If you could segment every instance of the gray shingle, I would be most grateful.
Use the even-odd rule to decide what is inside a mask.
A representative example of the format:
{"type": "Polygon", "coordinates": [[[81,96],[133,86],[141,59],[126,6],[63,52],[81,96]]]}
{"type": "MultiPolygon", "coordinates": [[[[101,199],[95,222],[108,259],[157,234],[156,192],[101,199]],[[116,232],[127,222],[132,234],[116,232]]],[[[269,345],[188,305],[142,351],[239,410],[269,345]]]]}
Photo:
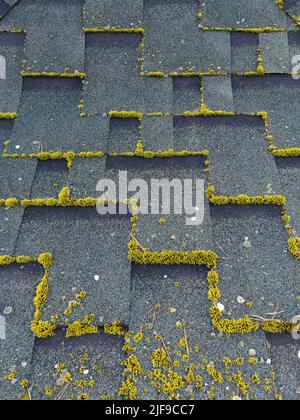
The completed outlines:
{"type": "Polygon", "coordinates": [[[63,3],[59,0],[54,0],[50,2],[47,0],[22,0],[10,11],[0,23],[0,29],[9,30],[15,28],[26,30],[27,34],[25,48],[25,54],[24,69],[30,68],[32,71],[45,72],[63,72],[66,67],[73,71],[82,71],[84,64],[84,34],[82,30],[82,8],[83,4],[82,0],[67,0],[63,3]]]}
{"type": "Polygon", "coordinates": [[[84,21],[85,27],[93,28],[98,27],[102,28],[110,26],[110,27],[127,28],[137,28],[143,26],[143,0],[109,0],[104,2],[101,0],[86,0],[86,13],[84,21]]]}
{"type": "Polygon", "coordinates": [[[35,395],[42,394],[42,399],[53,399],[45,396],[45,387],[52,389],[56,389],[55,395],[59,395],[63,387],[57,384],[62,374],[55,369],[56,364],[64,364],[67,371],[71,373],[74,381],[88,381],[92,378],[95,382],[95,386],[83,388],[72,386],[65,392],[63,399],[70,398],[75,400],[82,394],[88,393],[90,399],[98,400],[103,395],[112,397],[117,395],[116,391],[120,388],[122,381],[122,367],[121,362],[123,358],[122,346],[124,340],[120,337],[114,337],[108,336],[102,333],[98,335],[78,338],[73,338],[65,339],[63,331],[59,331],[55,337],[47,340],[36,340],[32,361],[32,371],[30,380],[34,387],[34,391],[35,395]],[[88,374],[81,373],[80,369],[83,365],[88,374]],[[41,372],[47,372],[47,375],[41,375],[41,372]]]}
{"type": "Polygon", "coordinates": [[[267,337],[271,348],[270,350],[273,364],[277,378],[280,395],[281,394],[285,400],[299,400],[299,385],[300,381],[299,358],[299,352],[300,350],[299,341],[295,340],[294,341],[290,335],[283,334],[279,335],[268,335],[267,337]]]}
{"type": "Polygon", "coordinates": [[[274,137],[274,144],[279,148],[289,148],[299,146],[299,136],[296,134],[299,132],[298,103],[300,84],[289,75],[271,75],[264,77],[256,77],[244,79],[239,77],[233,77],[233,87],[235,107],[237,112],[252,112],[265,111],[269,113],[270,129],[274,137]]]}
{"type": "Polygon", "coordinates": [[[0,112],[6,113],[9,112],[17,112],[19,107],[22,90],[22,79],[21,75],[22,59],[24,55],[24,44],[25,38],[23,34],[0,33],[0,56],[4,57],[5,61],[5,67],[6,73],[3,80],[0,76],[0,112]]]}
{"type": "Polygon", "coordinates": [[[133,34],[105,34],[87,34],[86,65],[87,81],[84,85],[84,97],[85,111],[87,112],[101,115],[112,110],[124,110],[146,112],[172,112],[173,106],[173,92],[172,79],[164,78],[145,78],[141,77],[141,63],[139,59],[141,56],[140,44],[142,40],[141,35],[133,34]]]}
{"type": "Polygon", "coordinates": [[[224,249],[230,259],[220,260],[218,264],[220,279],[221,301],[225,306],[227,314],[236,319],[247,314],[267,317],[265,314],[284,311],[285,312],[275,317],[289,322],[299,311],[299,304],[296,300],[297,293],[297,280],[298,264],[288,252],[287,247],[287,238],[281,218],[280,208],[252,207],[226,207],[211,208],[211,214],[214,238],[224,249]],[[253,306],[249,308],[236,302],[239,296],[243,297],[245,301],[252,302],[253,306]]]}
{"type": "Polygon", "coordinates": [[[202,83],[204,91],[204,95],[205,103],[207,107],[213,110],[223,110],[231,112],[235,111],[233,99],[233,94],[230,76],[220,77],[212,77],[208,76],[202,78],[202,83]]]}
{"type": "Polygon", "coordinates": [[[253,71],[257,71],[258,61],[258,55],[259,39],[258,34],[249,33],[231,32],[231,49],[232,69],[232,73],[240,73],[253,71]]]}
{"type": "Polygon", "coordinates": [[[262,0],[253,0],[249,1],[245,0],[234,0],[226,3],[226,8],[222,0],[213,0],[200,7],[201,7],[203,12],[203,24],[210,27],[237,28],[250,28],[273,27],[286,28],[287,24],[287,18],[283,10],[279,10],[274,1],[262,0]]]}
{"type": "Polygon", "coordinates": [[[260,39],[260,46],[262,54],[264,68],[267,73],[286,73],[291,71],[291,65],[289,49],[288,42],[288,33],[280,33],[270,34],[264,33],[266,34],[260,34],[259,41],[260,39]]]}
{"type": "Polygon", "coordinates": [[[191,70],[205,72],[213,69],[217,71],[230,71],[230,33],[204,32],[198,29],[197,15],[199,7],[198,1],[192,0],[169,0],[162,2],[155,0],[147,0],[144,9],[145,35],[145,71],[180,72],[191,70]]]}
{"type": "Polygon", "coordinates": [[[65,321],[64,311],[68,300],[75,299],[72,290],[74,286],[79,293],[82,289],[87,292],[88,296],[82,309],[72,315],[74,319],[83,318],[88,314],[95,313],[95,324],[100,325],[106,322],[112,322],[117,319],[126,324],[129,316],[130,280],[130,264],[127,258],[127,244],[131,226],[129,217],[115,216],[99,216],[94,208],[90,209],[69,209],[29,208],[25,213],[16,249],[16,254],[37,256],[45,251],[53,254],[54,262],[49,277],[49,290],[48,301],[43,315],[48,321],[53,314],[60,313],[63,325],[65,321]],[[65,302],[63,296],[69,296],[65,302]],[[99,276],[99,280],[95,280],[95,276],[99,276]]]}
{"type": "Polygon", "coordinates": [[[15,146],[17,145],[21,146],[18,150],[19,153],[36,153],[42,151],[60,151],[65,152],[72,151],[76,152],[87,151],[98,151],[104,149],[107,144],[109,122],[108,118],[96,117],[80,118],[78,107],[81,96],[81,81],[73,79],[55,79],[39,78],[35,79],[27,78],[24,82],[23,92],[20,109],[20,116],[16,123],[10,139],[11,143],[9,151],[16,151],[15,146]]]}

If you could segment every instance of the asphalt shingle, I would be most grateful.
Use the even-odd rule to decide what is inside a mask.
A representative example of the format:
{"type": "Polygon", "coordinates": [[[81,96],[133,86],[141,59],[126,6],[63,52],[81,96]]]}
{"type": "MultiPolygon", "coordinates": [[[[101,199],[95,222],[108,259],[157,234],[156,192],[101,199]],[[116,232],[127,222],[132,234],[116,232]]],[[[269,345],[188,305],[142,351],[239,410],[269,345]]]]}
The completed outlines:
{"type": "Polygon", "coordinates": [[[102,150],[107,143],[107,139],[109,127],[109,121],[107,118],[95,117],[80,118],[78,107],[81,97],[81,81],[74,79],[69,79],[25,78],[21,103],[19,114],[20,114],[10,138],[11,142],[8,151],[12,153],[33,153],[55,151],[67,152],[98,151],[102,150]],[[68,120],[68,124],[64,123],[68,120]],[[19,146],[16,151],[16,146],[19,146]]]}
{"type": "Polygon", "coordinates": [[[86,0],[86,12],[84,22],[85,28],[93,28],[98,27],[103,28],[107,27],[130,28],[136,28],[143,27],[143,0],[109,0],[104,2],[101,0],[86,0]]]}
{"type": "Polygon", "coordinates": [[[4,65],[1,65],[1,69],[5,72],[0,78],[0,112],[4,113],[11,112],[18,112],[22,90],[22,78],[20,74],[24,52],[24,44],[25,38],[23,34],[0,33],[0,56],[2,56],[4,60],[4,65]]]}
{"type": "Polygon", "coordinates": [[[213,0],[200,7],[203,13],[203,24],[212,28],[216,27],[229,28],[256,28],[269,27],[286,28],[288,19],[283,10],[279,10],[275,2],[267,0],[253,0],[249,1],[245,0],[234,0],[229,2],[228,1],[225,8],[222,0],[213,0]]]}
{"type": "Polygon", "coordinates": [[[25,51],[24,70],[29,69],[34,72],[62,72],[68,67],[72,72],[83,70],[84,62],[84,34],[82,30],[82,12],[83,0],[54,0],[50,2],[47,0],[22,0],[16,4],[14,8],[5,16],[0,25],[0,29],[5,30],[11,30],[15,28],[27,31],[26,38],[25,51]]]}
{"type": "Polygon", "coordinates": [[[144,8],[145,42],[145,70],[149,72],[158,71],[167,72],[183,72],[191,69],[195,71],[206,72],[212,69],[219,71],[230,71],[230,33],[204,32],[198,28],[197,19],[197,15],[199,8],[199,3],[195,0],[167,0],[162,3],[158,0],[146,0],[144,8]]]}

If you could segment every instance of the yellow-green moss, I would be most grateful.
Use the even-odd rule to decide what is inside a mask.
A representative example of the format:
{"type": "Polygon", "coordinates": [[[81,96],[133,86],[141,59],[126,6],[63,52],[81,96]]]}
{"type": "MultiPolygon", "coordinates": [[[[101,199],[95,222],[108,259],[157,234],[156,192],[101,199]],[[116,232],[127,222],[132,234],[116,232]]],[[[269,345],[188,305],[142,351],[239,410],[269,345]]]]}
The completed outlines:
{"type": "Polygon", "coordinates": [[[225,196],[218,196],[214,195],[215,188],[211,186],[206,189],[206,195],[209,200],[211,204],[219,206],[224,205],[238,205],[242,206],[253,205],[264,205],[283,206],[286,202],[286,198],[280,195],[260,196],[254,196],[242,195],[229,197],[225,196]]]}
{"type": "Polygon", "coordinates": [[[45,339],[51,337],[55,335],[56,328],[57,327],[46,321],[40,321],[42,320],[37,321],[33,320],[31,324],[31,329],[35,337],[42,339],[45,339]]]}
{"type": "Polygon", "coordinates": [[[76,72],[72,73],[68,72],[57,73],[55,72],[28,72],[22,71],[21,73],[22,77],[31,77],[36,78],[40,77],[53,78],[78,78],[83,79],[87,78],[85,73],[76,72]]]}
{"type": "Polygon", "coordinates": [[[205,106],[200,109],[196,111],[190,111],[184,112],[183,117],[201,117],[201,116],[205,117],[224,116],[234,116],[238,115],[234,112],[230,112],[219,110],[211,110],[205,106]]]}
{"type": "Polygon", "coordinates": [[[235,28],[215,27],[201,27],[202,32],[203,31],[207,31],[226,32],[232,32],[253,33],[257,34],[264,33],[283,32],[287,32],[287,30],[282,28],[275,27],[271,27],[251,28],[235,28]]]}
{"type": "Polygon", "coordinates": [[[0,29],[0,33],[22,33],[26,34],[27,32],[27,31],[23,29],[13,28],[12,29],[8,29],[6,30],[0,29]]]}
{"type": "Polygon", "coordinates": [[[0,256],[0,266],[3,266],[10,265],[16,262],[16,259],[12,257],[8,256],[0,256]]]}
{"type": "Polygon", "coordinates": [[[284,10],[284,0],[276,0],[276,5],[277,5],[279,9],[284,10]]]}
{"type": "Polygon", "coordinates": [[[159,71],[155,72],[148,72],[147,75],[149,77],[155,77],[160,78],[165,77],[165,73],[161,72],[157,72],[159,71]]]}
{"type": "Polygon", "coordinates": [[[299,250],[300,242],[300,238],[290,238],[288,242],[289,248],[290,251],[293,256],[298,260],[300,260],[300,248],[299,250]]]}
{"type": "Polygon", "coordinates": [[[15,120],[18,116],[18,114],[16,113],[0,113],[0,119],[11,120],[15,120]]]}
{"type": "Polygon", "coordinates": [[[19,200],[15,198],[10,198],[5,200],[4,205],[8,208],[13,208],[19,205],[19,200]]]}
{"type": "Polygon", "coordinates": [[[265,74],[265,70],[263,64],[263,58],[260,50],[258,50],[258,60],[257,73],[258,75],[263,76],[265,74]]]}
{"type": "Polygon", "coordinates": [[[67,152],[54,151],[52,152],[43,152],[27,154],[12,154],[4,153],[3,156],[4,158],[13,159],[37,159],[42,161],[53,160],[66,160],[68,168],[71,169],[73,165],[74,158],[93,158],[104,157],[106,154],[100,151],[96,152],[91,151],[83,152],[76,153],[71,151],[67,152]]]}
{"type": "Polygon", "coordinates": [[[94,28],[83,28],[84,32],[87,33],[120,33],[139,34],[144,34],[144,28],[119,28],[115,27],[105,28],[96,27],[94,28]]]}
{"type": "Polygon", "coordinates": [[[289,157],[300,157],[300,148],[288,148],[286,149],[274,149],[272,152],[272,154],[276,157],[286,158],[289,157]]]}
{"type": "Polygon", "coordinates": [[[64,187],[60,192],[57,198],[35,199],[29,200],[31,199],[25,199],[21,201],[21,205],[25,208],[32,207],[85,207],[83,208],[90,207],[95,207],[98,202],[98,198],[89,197],[76,199],[72,199],[70,195],[70,191],[68,187],[64,187]]]}
{"type": "Polygon", "coordinates": [[[168,250],[161,252],[151,252],[149,251],[143,252],[135,248],[135,243],[132,243],[129,249],[129,260],[137,264],[144,265],[204,265],[210,268],[215,267],[218,258],[216,254],[212,251],[202,251],[180,252],[168,250]]]}
{"type": "Polygon", "coordinates": [[[123,119],[137,119],[141,121],[143,117],[143,113],[132,111],[111,111],[107,114],[110,118],[123,119]]]}
{"type": "Polygon", "coordinates": [[[85,335],[89,335],[98,334],[100,331],[99,327],[92,325],[91,325],[94,320],[94,316],[86,316],[84,320],[82,321],[76,321],[68,325],[66,332],[66,338],[76,337],[80,337],[85,335]]]}
{"type": "Polygon", "coordinates": [[[104,331],[106,334],[113,335],[124,336],[125,332],[123,329],[123,328],[120,321],[115,321],[111,324],[105,324],[104,327],[104,331]]]}
{"type": "Polygon", "coordinates": [[[42,255],[41,253],[37,260],[39,264],[41,264],[44,268],[45,270],[49,270],[51,267],[53,263],[53,257],[51,253],[43,253],[42,255]]]}

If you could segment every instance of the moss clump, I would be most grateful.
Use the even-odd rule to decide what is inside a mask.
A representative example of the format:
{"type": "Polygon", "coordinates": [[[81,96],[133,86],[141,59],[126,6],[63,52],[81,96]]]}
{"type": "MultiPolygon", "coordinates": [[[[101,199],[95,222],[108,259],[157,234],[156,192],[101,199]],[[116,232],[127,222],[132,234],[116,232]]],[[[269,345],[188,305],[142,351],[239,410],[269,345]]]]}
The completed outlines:
{"type": "Polygon", "coordinates": [[[208,292],[208,299],[212,301],[217,301],[221,298],[221,294],[219,289],[217,288],[213,288],[211,287],[208,292]]]}
{"type": "Polygon", "coordinates": [[[71,73],[66,71],[61,73],[51,72],[28,72],[22,71],[24,72],[21,72],[22,77],[31,77],[36,78],[40,77],[51,78],[78,78],[82,79],[82,80],[86,78],[86,74],[84,73],[77,72],[71,73]]]}
{"type": "Polygon", "coordinates": [[[95,28],[83,28],[84,32],[87,33],[119,33],[138,34],[144,34],[144,28],[116,28],[118,27],[102,28],[97,27],[95,28]]]}
{"type": "Polygon", "coordinates": [[[286,198],[280,195],[260,196],[254,196],[242,195],[229,197],[223,196],[218,196],[214,195],[215,189],[211,184],[206,190],[206,195],[209,200],[211,204],[218,206],[227,205],[238,205],[242,206],[253,205],[265,205],[282,206],[286,204],[286,198]]]}
{"type": "Polygon", "coordinates": [[[129,378],[125,380],[122,384],[121,388],[119,390],[119,396],[125,399],[126,400],[134,400],[136,399],[138,394],[137,390],[136,381],[134,378],[130,377],[129,378]]]}
{"type": "Polygon", "coordinates": [[[300,243],[300,238],[290,238],[288,241],[289,249],[292,255],[298,260],[300,260],[300,251],[299,247],[300,243]]]}
{"type": "Polygon", "coordinates": [[[17,159],[21,158],[28,159],[28,158],[33,159],[37,159],[42,161],[53,160],[66,160],[69,169],[73,168],[73,162],[75,158],[93,158],[104,157],[106,153],[100,152],[96,152],[91,151],[76,153],[71,151],[65,152],[56,151],[54,152],[43,152],[31,154],[12,154],[4,153],[3,156],[4,158],[17,159]]]}
{"type": "Polygon", "coordinates": [[[39,321],[41,317],[42,308],[43,308],[47,300],[48,293],[49,289],[48,280],[48,272],[46,272],[43,277],[37,288],[36,293],[35,299],[34,300],[34,304],[36,309],[35,316],[35,321],[39,321]]]}
{"type": "Polygon", "coordinates": [[[5,206],[8,208],[13,208],[19,205],[19,200],[15,198],[10,198],[5,200],[5,206]]]}
{"type": "Polygon", "coordinates": [[[140,122],[143,118],[143,113],[132,111],[110,111],[107,115],[111,118],[122,119],[138,119],[140,122]]]}
{"type": "Polygon", "coordinates": [[[149,251],[143,252],[135,248],[133,243],[129,248],[129,260],[137,264],[144,265],[204,265],[210,268],[214,268],[216,265],[218,257],[213,251],[202,251],[180,252],[168,250],[160,252],[151,252],[149,251]]]}
{"type": "Polygon", "coordinates": [[[159,151],[146,151],[144,150],[142,141],[140,140],[137,144],[136,148],[135,153],[130,155],[136,157],[140,157],[146,159],[162,158],[183,157],[193,157],[202,156],[206,157],[209,156],[209,151],[205,150],[197,152],[187,151],[189,150],[175,151],[174,149],[170,149],[165,151],[157,150],[159,151]]]}
{"type": "Polygon", "coordinates": [[[165,350],[162,348],[158,348],[153,352],[151,356],[151,360],[153,367],[162,367],[167,368],[171,365],[171,361],[165,350]]]}
{"type": "Polygon", "coordinates": [[[104,327],[104,331],[106,334],[113,335],[124,336],[125,333],[120,322],[121,321],[115,321],[111,324],[105,324],[104,327]]]}
{"type": "Polygon", "coordinates": [[[3,266],[10,265],[16,262],[15,258],[8,256],[0,256],[0,266],[3,266]]]}
{"type": "Polygon", "coordinates": [[[228,32],[235,32],[250,33],[259,34],[261,33],[286,32],[286,30],[281,28],[275,27],[271,27],[251,28],[235,28],[215,27],[201,27],[201,30],[206,31],[228,32]]]}
{"type": "Polygon", "coordinates": [[[276,149],[272,150],[272,154],[277,157],[285,158],[288,157],[300,157],[300,148],[295,148],[279,149],[274,148],[276,149]]]}
{"type": "Polygon", "coordinates": [[[16,257],[16,262],[17,264],[21,264],[23,265],[28,264],[34,261],[31,257],[25,256],[20,256],[16,257]]]}
{"type": "Polygon", "coordinates": [[[99,327],[92,325],[91,325],[94,321],[94,317],[95,316],[91,315],[90,316],[86,316],[83,321],[76,321],[70,324],[67,328],[66,332],[66,336],[67,338],[76,337],[80,337],[85,335],[89,335],[98,334],[100,331],[99,327]]]}
{"type": "Polygon", "coordinates": [[[265,331],[269,333],[281,334],[282,333],[291,333],[295,327],[297,325],[291,323],[279,321],[270,321],[261,324],[261,328],[265,331]]]}
{"type": "Polygon", "coordinates": [[[161,72],[148,72],[147,75],[149,77],[155,77],[160,78],[165,77],[165,73],[161,72]]]}
{"type": "Polygon", "coordinates": [[[263,64],[263,60],[262,55],[260,50],[259,49],[258,55],[258,59],[257,74],[261,76],[265,75],[265,70],[263,64]]]}
{"type": "Polygon", "coordinates": [[[224,116],[234,116],[238,115],[234,112],[230,112],[218,110],[211,110],[208,108],[204,106],[205,107],[202,106],[200,110],[189,112],[191,111],[184,112],[183,117],[201,117],[201,116],[205,117],[224,116]]]}
{"type": "MultiPolygon", "coordinates": [[[[25,208],[32,207],[81,207],[83,208],[94,207],[98,204],[98,199],[93,197],[89,197],[77,199],[72,199],[70,195],[70,191],[68,187],[64,187],[59,193],[58,198],[36,199],[28,200],[30,199],[25,199],[21,201],[21,205],[25,208]]],[[[102,202],[105,204],[106,201],[102,202]]]]}
{"type": "Polygon", "coordinates": [[[31,329],[35,337],[42,339],[48,338],[54,336],[56,330],[56,326],[53,325],[46,321],[37,320],[33,320],[31,325],[31,329]]]}
{"type": "Polygon", "coordinates": [[[18,116],[18,114],[16,113],[0,113],[0,119],[11,120],[15,120],[18,116]]]}
{"type": "Polygon", "coordinates": [[[280,10],[284,10],[284,0],[276,0],[276,4],[280,10]]]}
{"type": "Polygon", "coordinates": [[[53,263],[53,257],[51,253],[46,253],[42,254],[38,257],[37,262],[43,266],[45,270],[49,270],[53,263]]]}
{"type": "Polygon", "coordinates": [[[238,333],[239,334],[247,334],[258,329],[260,327],[252,321],[247,317],[237,320],[222,319],[222,313],[217,307],[213,306],[210,311],[213,324],[214,327],[221,332],[229,336],[230,335],[238,333]]]}
{"type": "Polygon", "coordinates": [[[219,283],[219,276],[217,272],[212,270],[208,273],[208,281],[210,288],[217,288],[219,283]]]}

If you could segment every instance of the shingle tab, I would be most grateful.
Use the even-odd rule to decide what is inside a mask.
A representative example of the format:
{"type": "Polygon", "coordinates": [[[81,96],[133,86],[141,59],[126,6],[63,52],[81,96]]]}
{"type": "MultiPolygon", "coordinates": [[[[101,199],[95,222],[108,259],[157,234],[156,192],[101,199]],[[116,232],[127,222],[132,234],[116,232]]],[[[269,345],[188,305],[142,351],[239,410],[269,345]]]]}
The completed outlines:
{"type": "Polygon", "coordinates": [[[108,27],[131,28],[136,28],[143,27],[143,0],[109,0],[104,2],[101,0],[86,0],[86,12],[84,22],[85,27],[93,28],[98,27],[103,28],[108,27]]]}
{"type": "Polygon", "coordinates": [[[197,23],[198,1],[194,0],[169,0],[162,2],[155,0],[147,0],[145,4],[144,14],[145,32],[145,69],[149,72],[158,71],[167,72],[184,72],[190,69],[195,71],[206,72],[212,69],[225,72],[230,70],[230,34],[213,32],[206,33],[200,30],[197,23]]]}
{"type": "Polygon", "coordinates": [[[27,31],[25,50],[24,70],[29,69],[35,72],[62,72],[67,68],[73,71],[83,71],[84,59],[84,34],[82,30],[82,8],[83,4],[82,0],[54,0],[50,2],[47,0],[22,0],[9,12],[1,22],[0,29],[6,30],[10,30],[15,28],[27,31]]]}

